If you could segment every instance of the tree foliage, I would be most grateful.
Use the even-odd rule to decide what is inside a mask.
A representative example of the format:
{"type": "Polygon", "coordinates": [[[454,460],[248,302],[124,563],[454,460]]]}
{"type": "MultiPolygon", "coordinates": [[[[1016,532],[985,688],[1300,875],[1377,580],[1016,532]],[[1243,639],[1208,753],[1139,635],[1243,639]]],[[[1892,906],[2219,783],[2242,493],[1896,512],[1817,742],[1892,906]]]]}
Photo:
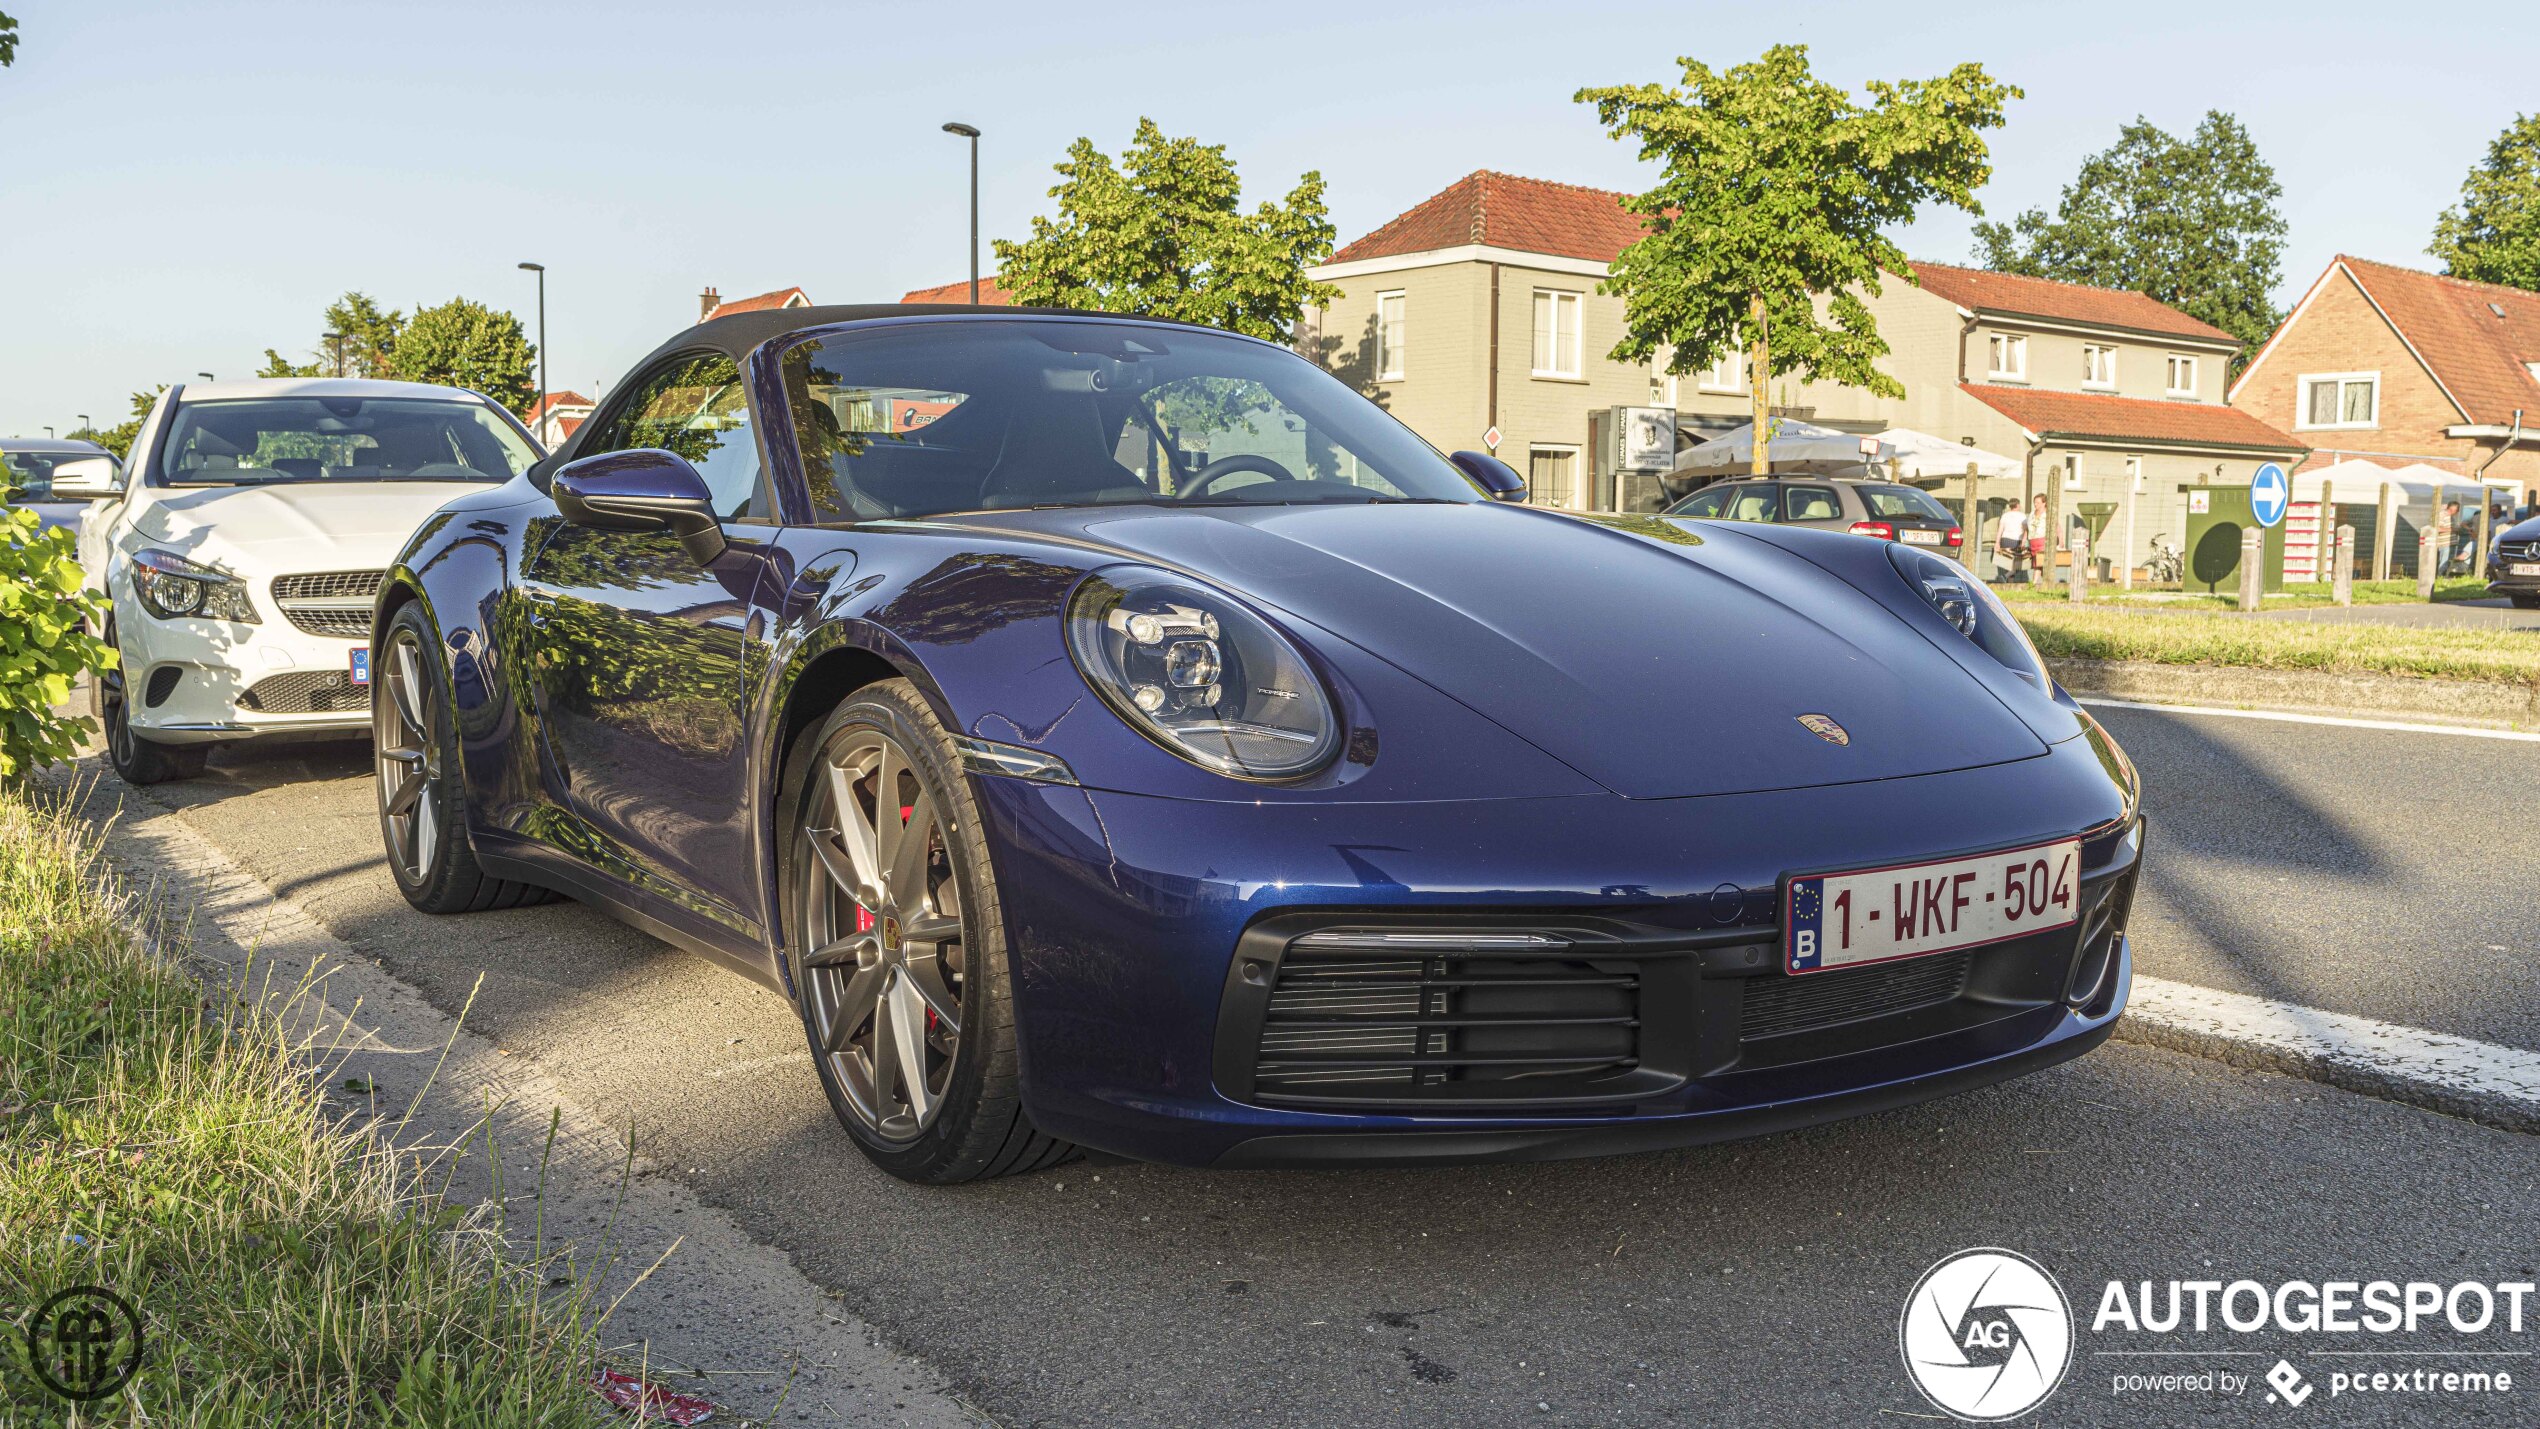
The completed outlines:
{"type": "Polygon", "coordinates": [[[2540,291],[2540,114],[2520,115],[2490,144],[2486,158],[2472,169],[2465,180],[2460,204],[2440,215],[2429,252],[2444,263],[2449,276],[2540,291]]]}
{"type": "Polygon", "coordinates": [[[1198,323],[1285,343],[1304,307],[1331,302],[1340,290],[1306,278],[1304,270],[1330,253],[1335,237],[1319,172],[1307,171],[1284,200],[1242,212],[1240,179],[1223,146],[1165,136],[1152,120],[1142,118],[1119,164],[1080,137],[1055,169],[1063,180],[1048,193],[1059,202],[1057,216],[1035,216],[1029,239],[994,243],[1001,280],[1019,303],[1135,313],[1198,323]]]}
{"type": "Polygon", "coordinates": [[[126,420],[108,429],[80,434],[106,448],[121,462],[128,461],[130,448],[141,426],[156,403],[158,395],[166,390],[166,383],[149,391],[131,393],[130,398],[130,413],[126,420]]]}
{"type": "Polygon", "coordinates": [[[101,596],[85,591],[71,533],[64,528],[44,529],[32,509],[0,507],[0,780],[14,779],[37,767],[75,757],[78,736],[94,728],[86,717],[58,715],[80,674],[111,668],[116,653],[88,631],[105,620],[106,606],[101,596]]]}
{"type": "Polygon", "coordinates": [[[386,374],[405,381],[436,383],[476,390],[518,413],[525,413],[534,399],[535,349],[518,317],[459,296],[438,306],[418,309],[397,334],[386,374]]]}
{"type": "Polygon", "coordinates": [[[0,67],[5,67],[13,64],[19,37],[17,21],[5,13],[0,13],[0,67]]]}
{"type": "Polygon", "coordinates": [[[1611,356],[1637,364],[1672,346],[1671,372],[1693,372],[1770,334],[1757,383],[1787,372],[1899,396],[1903,388],[1875,364],[1890,351],[1859,294],[1880,292],[1882,273],[1905,272],[1906,257],[1883,231],[1931,201],[1981,213],[1974,193],[1991,175],[1983,133],[2004,123],[2004,105],[2021,94],[1970,62],[1932,80],[1871,83],[1869,104],[1811,75],[1805,47],[1784,45],[1723,72],[1684,57],[1679,87],[1650,83],[1586,88],[1577,93],[1615,138],[1637,141],[1641,158],[1664,165],[1660,182],[1624,205],[1646,223],[1646,234],[1614,261],[1600,290],[1626,298],[1628,331],[1611,356]],[[1764,333],[1753,329],[1759,299],[1764,333]]]}
{"type": "Polygon", "coordinates": [[[2241,122],[2226,113],[2211,110],[2185,142],[2141,118],[2123,128],[2116,145],[2085,160],[2075,180],[2064,188],[2054,215],[2032,208],[2008,224],[1978,224],[1974,229],[1979,261],[1993,270],[2144,293],[2240,338],[2245,354],[2266,338],[2281,317],[2270,296],[2279,281],[2286,224],[2276,206],[2282,189],[2241,122]]]}

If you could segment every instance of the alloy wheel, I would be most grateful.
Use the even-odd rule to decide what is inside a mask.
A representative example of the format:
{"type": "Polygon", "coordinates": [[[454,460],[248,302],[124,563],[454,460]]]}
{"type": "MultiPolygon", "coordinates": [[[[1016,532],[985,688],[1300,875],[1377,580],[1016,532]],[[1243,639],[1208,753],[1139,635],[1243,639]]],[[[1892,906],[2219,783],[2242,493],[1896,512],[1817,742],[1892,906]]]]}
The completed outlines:
{"type": "Polygon", "coordinates": [[[426,680],[420,644],[411,632],[399,630],[392,638],[382,674],[389,698],[375,703],[374,724],[381,806],[392,858],[411,884],[427,879],[439,850],[438,793],[442,771],[437,734],[437,703],[426,680]]]}
{"type": "Polygon", "coordinates": [[[797,954],[802,997],[819,1046],[852,1112],[864,1128],[886,1141],[912,1141],[933,1122],[943,1105],[960,1043],[966,944],[954,849],[939,801],[920,776],[905,748],[880,729],[857,727],[843,731],[811,771],[815,786],[804,805],[797,883],[803,903],[797,954]]]}

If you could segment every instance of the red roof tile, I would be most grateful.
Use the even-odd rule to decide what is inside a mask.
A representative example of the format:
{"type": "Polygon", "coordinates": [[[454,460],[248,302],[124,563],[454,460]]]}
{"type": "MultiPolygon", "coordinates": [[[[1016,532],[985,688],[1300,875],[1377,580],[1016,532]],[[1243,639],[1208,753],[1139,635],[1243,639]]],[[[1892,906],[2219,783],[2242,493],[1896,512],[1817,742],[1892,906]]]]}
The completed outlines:
{"type": "Polygon", "coordinates": [[[1331,262],[1347,262],[1477,244],[1607,263],[1642,236],[1643,220],[1621,207],[1625,194],[1487,171],[1476,171],[1332,255],[1331,262]]]}
{"type": "Polygon", "coordinates": [[[2234,342],[2232,335],[2142,293],[1917,261],[1909,265],[1923,288],[1969,310],[2052,319],[2155,333],[2234,342]]]}
{"type": "Polygon", "coordinates": [[[2420,355],[2473,423],[2506,425],[2518,407],[2529,422],[2540,425],[2540,379],[2528,365],[2540,361],[2540,293],[2441,276],[2341,255],[2338,259],[2420,355]]]}
{"type": "Polygon", "coordinates": [[[1961,389],[2014,421],[2035,436],[2047,438],[2091,438],[2295,452],[2307,450],[2306,445],[2245,412],[2218,405],[2023,388],[1964,382],[1961,389]]]}
{"type": "Polygon", "coordinates": [[[591,407],[595,405],[591,399],[571,390],[545,393],[534,402],[524,419],[525,423],[533,426],[552,408],[575,407],[591,407]]]}
{"type": "Polygon", "coordinates": [[[718,303],[701,321],[725,315],[777,309],[789,306],[804,306],[809,304],[808,296],[801,287],[797,286],[718,303]]]}
{"type": "MultiPolygon", "coordinates": [[[[969,284],[966,278],[956,282],[908,291],[900,301],[905,304],[969,304],[969,284]]],[[[1002,287],[995,275],[983,275],[980,280],[979,304],[983,306],[1005,306],[1014,304],[1013,295],[1002,287]]]]}

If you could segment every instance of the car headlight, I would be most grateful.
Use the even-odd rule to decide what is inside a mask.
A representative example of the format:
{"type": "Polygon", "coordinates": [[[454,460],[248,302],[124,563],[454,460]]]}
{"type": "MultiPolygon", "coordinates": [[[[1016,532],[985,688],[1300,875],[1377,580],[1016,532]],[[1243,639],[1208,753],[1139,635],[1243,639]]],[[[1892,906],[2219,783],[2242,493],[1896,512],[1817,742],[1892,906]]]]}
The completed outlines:
{"type": "Polygon", "coordinates": [[[1218,773],[1270,781],[1306,775],[1328,763],[1340,743],[1333,707],[1319,679],[1290,641],[1230,596],[1165,571],[1143,567],[1115,567],[1087,576],[1071,599],[1066,620],[1069,649],[1089,684],[1133,727],[1177,755],[1218,773]]]}
{"type": "Polygon", "coordinates": [[[196,618],[243,623],[260,623],[243,583],[225,573],[195,564],[169,552],[152,549],[134,554],[131,565],[134,589],[143,606],[160,618],[196,618]]]}
{"type": "Polygon", "coordinates": [[[2006,668],[2046,690],[2050,682],[2042,660],[2007,606],[1975,573],[1956,563],[1912,547],[1898,545],[1890,548],[1890,558],[1903,578],[1941,617],[2006,668]]]}

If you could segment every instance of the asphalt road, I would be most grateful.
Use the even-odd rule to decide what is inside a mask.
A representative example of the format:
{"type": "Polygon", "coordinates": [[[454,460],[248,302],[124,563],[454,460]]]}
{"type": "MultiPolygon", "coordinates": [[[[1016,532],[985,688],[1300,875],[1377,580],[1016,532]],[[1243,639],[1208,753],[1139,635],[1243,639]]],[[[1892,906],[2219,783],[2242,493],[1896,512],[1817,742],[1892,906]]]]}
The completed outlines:
{"type": "MultiPolygon", "coordinates": [[[[2540,1261],[2540,1141],[2317,1085],[2123,1043],[2018,1083],[1796,1135],[1693,1151],[1551,1165],[1340,1173],[1218,1173],[1081,1162],[1038,1176],[951,1190],[914,1189],[872,1172],[834,1128],[808,1068],[798,1024],[779,999],[573,904],[438,921],[408,911],[381,867],[362,750],[317,746],[221,756],[205,778],[152,791],[210,840],[390,969],[635,1134],[639,1145],[1007,1425],[1812,1424],[1937,1418],[1898,1368],[1896,1316],[1924,1268],[1963,1247],[2008,1246],[2045,1262],[2088,1316],[2107,1280],[2353,1278],[2531,1280],[2540,1261]]],[[[2540,838],[2517,814],[2529,745],[2110,709],[2104,717],[2146,772],[2153,834],[2137,952],[2143,972],[2531,1048],[2540,1046],[2540,952],[2525,920],[2540,838]]],[[[2151,1367],[2261,1374],[2282,1354],[2324,1380],[2317,1337],[2222,1334],[2134,1338],[2090,1335],[2046,1423],[2238,1423],[2284,1416],[2259,1383],[2242,1396],[2118,1397],[2110,1376],[2151,1367]],[[2107,1353],[2149,1347],[2198,1353],[2158,1360],[2107,1353]]],[[[2351,1423],[2534,1423],[2540,1399],[2507,1396],[2315,1398],[2304,1416],[2351,1423]]],[[[2423,1337],[2375,1339],[2372,1350],[2458,1346],[2423,1337]]]]}

